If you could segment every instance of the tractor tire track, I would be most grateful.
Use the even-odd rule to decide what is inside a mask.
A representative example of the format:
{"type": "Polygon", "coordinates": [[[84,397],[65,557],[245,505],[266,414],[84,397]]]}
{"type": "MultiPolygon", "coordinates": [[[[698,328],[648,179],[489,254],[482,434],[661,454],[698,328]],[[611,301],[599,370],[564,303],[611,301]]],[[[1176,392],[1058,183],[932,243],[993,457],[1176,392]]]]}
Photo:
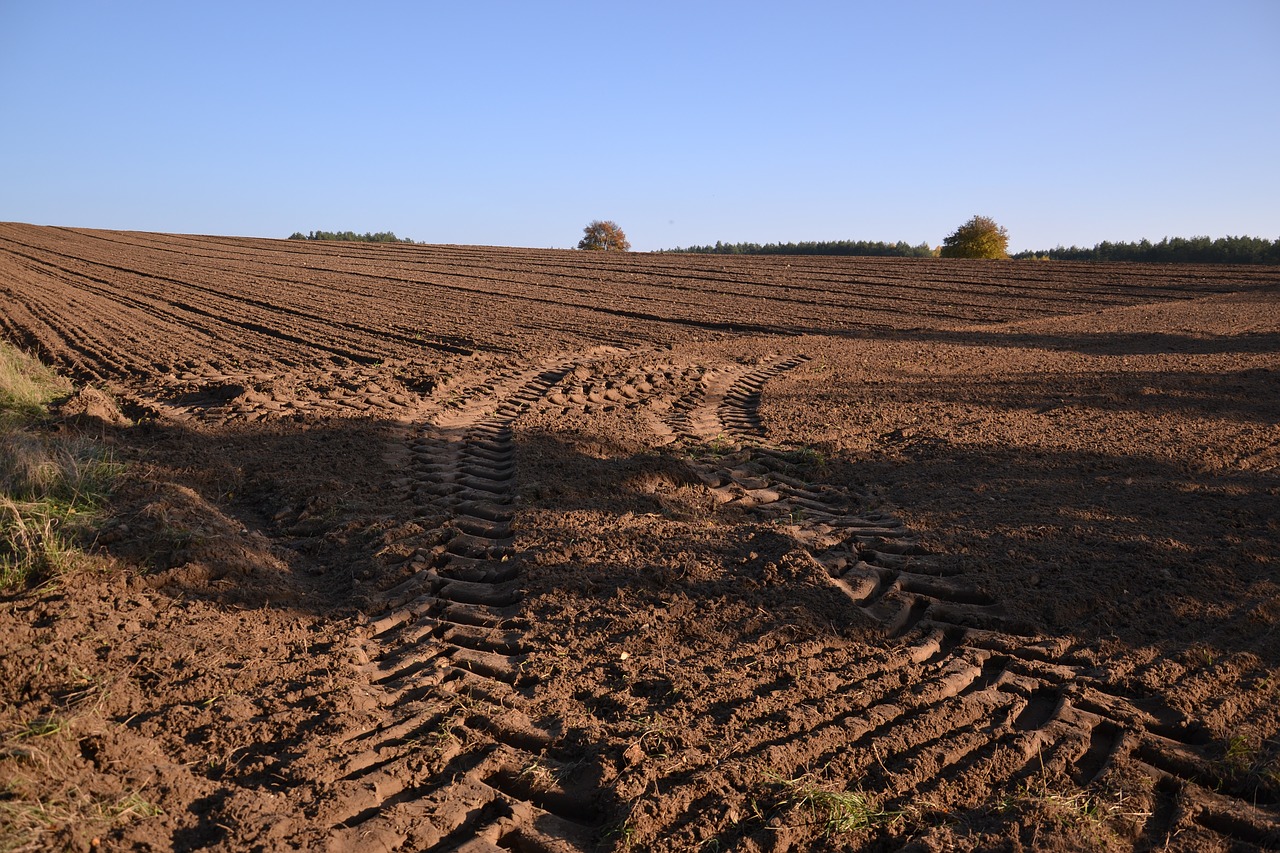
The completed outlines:
{"type": "Polygon", "coordinates": [[[520,554],[516,544],[512,423],[578,367],[575,359],[556,359],[530,369],[497,375],[460,395],[419,428],[412,440],[412,498],[423,516],[442,520],[443,541],[414,551],[411,577],[386,592],[389,610],[366,626],[357,648],[366,678],[392,716],[383,728],[357,733],[348,743],[341,788],[324,812],[335,836],[356,846],[372,832],[396,849],[504,849],[589,850],[599,824],[592,786],[580,782],[582,757],[559,748],[555,737],[532,722],[524,710],[524,689],[534,682],[523,670],[528,651],[522,638],[520,554]],[[420,771],[419,745],[426,739],[434,743],[429,773],[420,771]]]}
{"type": "MultiPolygon", "coordinates": [[[[1275,802],[1258,802],[1255,788],[1235,780],[1207,750],[1201,726],[1169,707],[1135,700],[1098,678],[1066,639],[1039,636],[1035,626],[1010,619],[996,600],[969,585],[890,513],[862,511],[867,499],[845,488],[806,482],[800,473],[805,452],[769,443],[757,409],[765,382],[805,362],[804,357],[774,358],[756,366],[734,364],[709,368],[671,409],[666,424],[689,451],[688,461],[722,506],[743,509],[787,535],[828,575],[832,588],[874,621],[902,651],[878,679],[858,683],[870,699],[784,737],[743,741],[744,752],[763,755],[773,767],[787,761],[797,775],[816,765],[875,790],[887,808],[947,794],[946,782],[973,770],[1010,790],[1029,790],[1045,773],[1067,778],[1085,792],[1097,786],[1111,770],[1138,771],[1152,780],[1151,804],[1142,835],[1155,843],[1181,830],[1205,832],[1227,844],[1280,845],[1280,813],[1275,802]],[[839,748],[809,748],[825,730],[840,730],[839,748]],[[875,682],[893,683],[896,670],[898,682],[912,685],[876,696],[875,682]]],[[[744,720],[739,730],[761,729],[761,720],[744,720]]]]}

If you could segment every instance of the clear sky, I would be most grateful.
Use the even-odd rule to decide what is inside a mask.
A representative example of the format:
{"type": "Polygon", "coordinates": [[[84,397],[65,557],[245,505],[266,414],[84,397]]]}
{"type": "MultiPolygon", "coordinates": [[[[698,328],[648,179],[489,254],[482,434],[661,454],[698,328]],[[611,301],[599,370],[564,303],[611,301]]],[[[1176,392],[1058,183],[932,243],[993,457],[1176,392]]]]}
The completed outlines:
{"type": "Polygon", "coordinates": [[[1013,250],[1170,236],[1280,236],[1280,4],[1277,0],[1009,2],[582,2],[178,2],[0,0],[0,220],[115,229],[277,237],[308,230],[385,231],[432,243],[573,247],[589,219],[614,219],[641,250],[714,242],[856,239],[938,243],[972,214],[990,215],[1009,230],[1013,250]]]}

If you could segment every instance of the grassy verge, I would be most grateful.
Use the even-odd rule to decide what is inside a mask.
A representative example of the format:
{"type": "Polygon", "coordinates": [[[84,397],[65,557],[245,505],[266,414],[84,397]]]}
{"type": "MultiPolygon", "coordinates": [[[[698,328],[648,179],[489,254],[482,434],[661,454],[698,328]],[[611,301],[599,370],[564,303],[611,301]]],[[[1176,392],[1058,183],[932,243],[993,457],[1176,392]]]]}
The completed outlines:
{"type": "Polygon", "coordinates": [[[0,344],[0,591],[12,592],[62,576],[83,556],[75,542],[94,521],[117,468],[102,448],[84,437],[48,429],[48,404],[72,391],[70,383],[45,366],[5,344],[0,344]]]}
{"type": "MultiPolygon", "coordinates": [[[[73,394],[71,383],[41,363],[0,342],[0,591],[6,598],[39,597],[60,580],[98,564],[79,545],[92,534],[117,469],[102,446],[49,416],[50,403],[73,394]]],[[[6,668],[6,675],[22,674],[27,687],[0,694],[0,853],[12,850],[93,848],[97,835],[132,819],[156,816],[159,810],[135,789],[103,794],[78,785],[76,768],[82,763],[80,722],[91,729],[102,724],[89,710],[82,720],[24,695],[45,668],[41,660],[32,674],[6,668]]],[[[22,659],[31,648],[20,646],[9,651],[22,659]]]]}

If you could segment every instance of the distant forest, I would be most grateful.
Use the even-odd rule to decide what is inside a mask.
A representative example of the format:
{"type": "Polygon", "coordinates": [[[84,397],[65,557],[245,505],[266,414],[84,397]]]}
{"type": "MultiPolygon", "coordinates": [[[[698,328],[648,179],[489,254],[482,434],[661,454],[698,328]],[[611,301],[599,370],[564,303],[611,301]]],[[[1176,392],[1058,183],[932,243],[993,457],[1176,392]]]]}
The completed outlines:
{"type": "Polygon", "coordinates": [[[807,241],[796,243],[771,243],[762,245],[757,243],[723,243],[719,241],[714,245],[694,246],[659,251],[674,253],[780,255],[837,255],[891,257],[932,257],[935,253],[926,242],[913,246],[903,241],[893,243],[845,240],[841,241],[807,241]]]}
{"type": "Polygon", "coordinates": [[[294,240],[370,242],[375,243],[402,243],[411,244],[416,242],[409,238],[398,238],[392,231],[372,233],[368,232],[362,235],[351,231],[340,232],[312,231],[307,234],[300,232],[295,232],[287,239],[294,240]]]}
{"type": "MultiPolygon", "coordinates": [[[[1163,263],[1280,264],[1280,239],[1273,241],[1262,238],[1229,236],[1215,239],[1207,237],[1165,238],[1155,243],[1145,239],[1135,243],[1103,241],[1091,248],[1073,247],[1021,252],[1011,255],[1013,259],[1116,261],[1163,263]]],[[[807,241],[796,243],[725,243],[660,250],[658,252],[739,255],[833,255],[899,257],[935,257],[937,252],[926,243],[912,245],[904,242],[844,241],[807,241]]]]}
{"type": "Polygon", "coordinates": [[[1059,247],[1045,251],[1020,252],[1011,256],[1016,259],[1034,259],[1102,261],[1120,261],[1160,263],[1280,264],[1280,238],[1272,242],[1262,238],[1230,236],[1216,239],[1205,237],[1181,238],[1165,238],[1156,244],[1145,239],[1136,243],[1103,241],[1092,248],[1071,247],[1067,248],[1059,247]]]}

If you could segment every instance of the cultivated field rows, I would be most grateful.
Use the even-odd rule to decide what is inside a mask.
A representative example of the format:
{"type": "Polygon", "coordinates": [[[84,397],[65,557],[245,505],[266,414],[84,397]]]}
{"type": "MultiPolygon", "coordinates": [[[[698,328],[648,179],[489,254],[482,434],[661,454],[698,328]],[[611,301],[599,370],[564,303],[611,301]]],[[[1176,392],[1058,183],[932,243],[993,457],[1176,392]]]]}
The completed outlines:
{"type": "MultiPolygon", "coordinates": [[[[1086,841],[1109,849],[1242,849],[1280,844],[1276,784],[1222,762],[1223,733],[1198,705],[1205,697],[1145,688],[1154,678],[1188,686],[1199,676],[1191,663],[1127,657],[1119,645],[1048,630],[1041,619],[990,594],[964,562],[931,546],[875,484],[851,479],[857,465],[789,436],[787,424],[762,418],[762,399],[778,381],[803,373],[814,386],[809,398],[791,404],[806,429],[826,428],[824,408],[880,339],[927,346],[964,339],[967,330],[1233,295],[1272,294],[1275,270],[1032,263],[722,257],[315,243],[0,226],[0,332],[82,380],[102,384],[155,429],[187,430],[194,436],[293,437],[303,447],[336,422],[369,423],[365,453],[376,487],[322,516],[304,492],[322,477],[315,470],[226,505],[302,576],[328,552],[360,567],[308,594],[322,602],[311,616],[347,636],[325,662],[368,702],[321,712],[293,705],[277,736],[291,759],[271,764],[281,782],[240,779],[234,833],[210,831],[201,843],[267,849],[1065,849],[1086,841]],[[823,796],[856,795],[870,804],[860,823],[833,825],[823,796]],[[1099,815],[1045,826],[1044,813],[1065,803],[1089,804],[1099,815]],[[262,830],[263,814],[294,815],[286,838],[262,830]]],[[[1267,658],[1233,670],[1238,710],[1232,724],[1262,730],[1260,756],[1270,756],[1267,703],[1246,698],[1257,674],[1275,668],[1267,658]]],[[[244,462],[289,478],[271,459],[244,462]]],[[[868,370],[891,378],[900,367],[886,361],[868,370]]],[[[1268,584],[1276,580],[1270,555],[1258,563],[1268,584]]]]}

